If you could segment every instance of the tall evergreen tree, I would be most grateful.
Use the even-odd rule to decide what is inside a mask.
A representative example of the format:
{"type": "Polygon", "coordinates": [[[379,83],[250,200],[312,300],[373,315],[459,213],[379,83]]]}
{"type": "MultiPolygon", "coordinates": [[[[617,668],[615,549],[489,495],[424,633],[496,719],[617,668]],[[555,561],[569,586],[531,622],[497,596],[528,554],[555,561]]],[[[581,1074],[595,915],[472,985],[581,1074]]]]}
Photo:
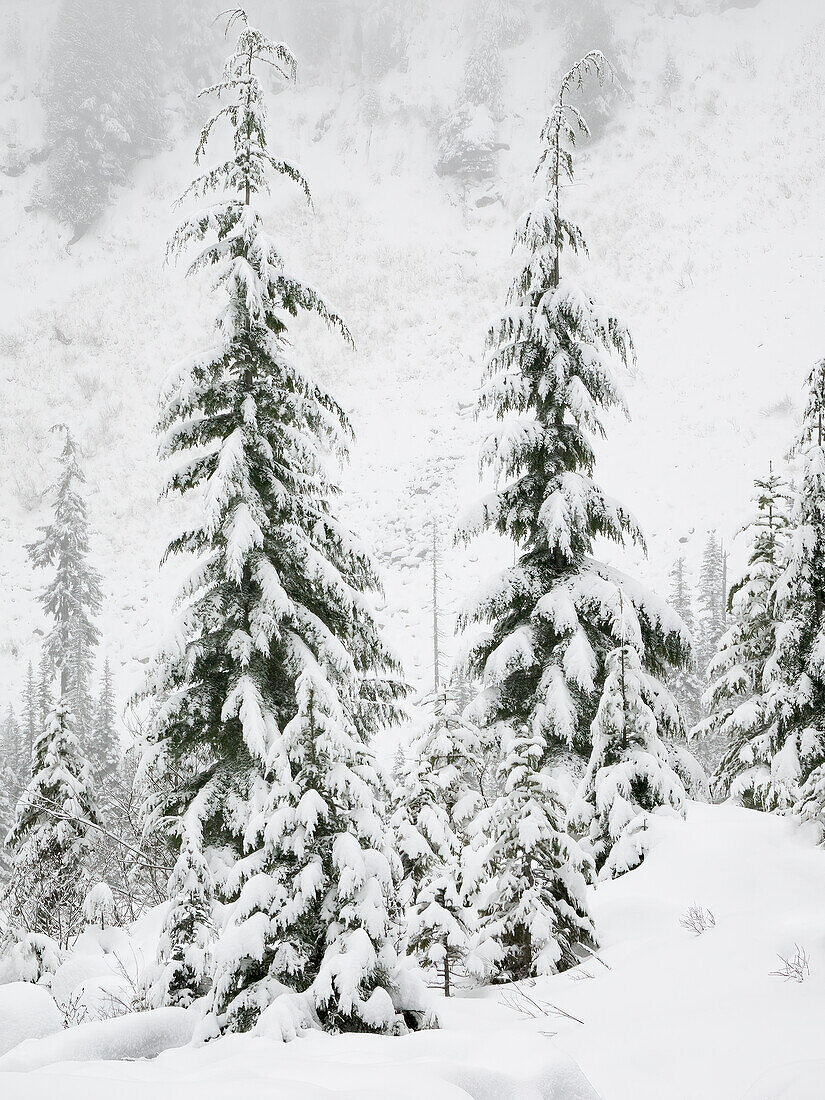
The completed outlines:
{"type": "Polygon", "coordinates": [[[566,834],[561,797],[549,770],[566,758],[578,772],[591,755],[591,729],[605,680],[607,655],[619,645],[632,644],[642,656],[646,700],[658,722],[675,707],[659,676],[689,656],[689,638],[678,617],[631,580],[591,557],[596,538],[643,543],[639,527],[624,507],[606,497],[594,480],[594,438],[604,434],[602,416],[607,409],[624,408],[615,369],[629,362],[633,353],[628,331],[562,273],[562,254],[586,249],[580,229],[561,214],[561,188],[573,171],[572,149],[586,125],[568,95],[588,77],[603,79],[608,66],[600,52],[589,53],[564,77],[557,102],[542,131],[538,171],[547,191],[518,227],[515,243],[526,251],[525,264],[513,284],[503,318],[490,330],[481,408],[502,422],[483,447],[482,464],[492,468],[497,484],[468,530],[493,529],[516,544],[516,561],[483,590],[462,615],[462,627],[484,626],[468,647],[468,668],[483,684],[472,711],[483,727],[507,727],[515,739],[503,766],[503,794],[490,814],[491,845],[485,865],[504,891],[487,903],[487,928],[507,940],[496,944],[498,959],[510,959],[507,971],[512,977],[570,963],[576,937],[593,937],[579,884],[586,860],[566,834]],[[544,917],[528,924],[525,897],[532,896],[544,917]],[[513,859],[519,866],[507,869],[501,861],[513,859]],[[544,939],[559,935],[556,948],[544,939]]]}
{"type": "Polygon", "coordinates": [[[724,590],[724,580],[723,551],[717,532],[713,531],[708,534],[703,554],[699,577],[698,595],[697,638],[697,657],[700,671],[703,677],[707,676],[709,664],[716,652],[720,639],[726,628],[725,612],[727,599],[727,594],[724,590]]]}
{"type": "Polygon", "coordinates": [[[104,662],[99,694],[96,705],[89,747],[89,754],[95,776],[104,792],[116,776],[120,767],[122,756],[116,722],[115,696],[110,663],[107,656],[104,662]]]}
{"type": "Polygon", "coordinates": [[[65,438],[60,460],[60,472],[54,487],[54,514],[51,522],[41,529],[41,538],[27,548],[34,567],[53,569],[53,577],[44,590],[41,601],[53,623],[44,643],[41,676],[47,685],[56,668],[60,674],[60,697],[72,711],[79,725],[76,731],[83,745],[87,741],[91,719],[88,683],[95,648],[99,640],[99,632],[93,617],[99,612],[102,600],[99,575],[89,562],[89,531],[86,507],[77,487],[85,480],[79,464],[78,448],[68,428],[61,426],[65,438]],[[75,705],[80,713],[74,714],[75,705]]]}
{"type": "Polygon", "coordinates": [[[29,660],[23,697],[22,754],[26,784],[30,776],[34,744],[38,733],[38,729],[42,729],[44,723],[41,713],[41,706],[40,697],[32,663],[29,660]]]}
{"type": "Polygon", "coordinates": [[[61,0],[54,30],[46,80],[46,130],[51,148],[43,199],[53,214],[79,232],[86,229],[108,205],[113,187],[124,182],[134,161],[155,143],[163,128],[155,54],[156,44],[144,17],[152,3],[136,5],[127,0],[61,0]]]}
{"type": "MultiPolygon", "coordinates": [[[[14,711],[10,703],[5,719],[0,724],[0,843],[13,824],[15,807],[20,794],[28,780],[29,768],[26,762],[22,733],[18,725],[14,711]]],[[[8,851],[3,845],[0,849],[0,871],[7,873],[9,866],[8,851]]]]}
{"type": "Polygon", "coordinates": [[[774,589],[772,608],[776,620],[775,645],[766,665],[768,727],[760,740],[753,742],[755,755],[770,762],[770,773],[760,785],[758,796],[765,809],[785,810],[797,804],[804,816],[817,821],[825,829],[825,611],[825,362],[823,358],[812,369],[808,378],[808,395],[799,449],[803,463],[792,520],[793,533],[789,541],[786,563],[774,589]]]}
{"type": "Polygon", "coordinates": [[[183,363],[166,389],[160,423],[163,456],[184,456],[167,483],[170,492],[202,491],[203,511],[196,525],[171,543],[169,554],[193,553],[198,560],[181,595],[182,610],[174,644],[158,656],[149,685],[159,701],[147,761],[168,778],[149,811],[156,819],[180,820],[196,805],[204,856],[219,846],[223,870],[216,887],[231,905],[228,922],[218,944],[211,1010],[220,1028],[244,1031],[285,984],[306,995],[327,1025],[382,1030],[393,1022],[392,986],[395,958],[390,929],[391,855],[368,745],[371,733],[396,716],[400,688],[396,665],[380,639],[365,597],[378,584],[368,558],[330,510],[336,490],[328,474],[328,452],[343,456],[352,431],[342,408],[295,363],[286,333],[290,318],[309,312],[348,336],[343,324],[313,291],[290,276],[255,203],[272,178],[284,175],[310,194],[299,171],[269,153],[260,66],[291,83],[296,65],[288,47],[265,38],[238,9],[227,17],[240,36],[213,92],[224,104],[204,129],[196,156],[200,161],[217,122],[229,122],[234,146],[230,159],[194,180],[186,196],[217,196],[205,212],[189,218],[171,240],[171,253],[201,243],[190,272],[212,267],[225,299],[215,347],[183,363]]]}
{"type": "Polygon", "coordinates": [[[51,523],[42,529],[41,538],[27,548],[34,566],[53,570],[53,576],[45,587],[40,601],[53,623],[44,643],[37,704],[49,714],[37,733],[31,761],[31,777],[18,802],[13,826],[6,841],[12,853],[11,879],[4,902],[11,926],[24,933],[50,937],[62,948],[83,928],[83,904],[89,885],[88,830],[100,821],[91,773],[70,707],[78,673],[77,649],[91,650],[98,638],[92,617],[100,605],[99,580],[88,562],[88,528],[85,506],[74,484],[83,480],[77,461],[77,449],[66,428],[60,474],[54,488],[54,515],[51,523]],[[58,698],[51,703],[52,681],[58,677],[58,698]]]}
{"type": "Polygon", "coordinates": [[[784,568],[790,521],[789,516],[790,494],[784,479],[771,469],[768,477],[756,480],[755,515],[744,530],[750,537],[750,552],[746,571],[730,590],[729,601],[730,622],[709,665],[710,684],[706,696],[709,716],[697,731],[700,737],[711,737],[725,746],[714,783],[716,793],[723,797],[731,796],[749,806],[761,807],[770,779],[770,741],[763,738],[768,721],[765,668],[776,646],[776,632],[774,588],[784,568]]]}
{"type": "Polygon", "coordinates": [[[53,702],[53,692],[52,688],[54,676],[54,668],[45,646],[41,653],[38,670],[37,695],[37,729],[35,735],[35,741],[46,724],[53,702]]]}
{"type": "MultiPolygon", "coordinates": [[[[561,272],[564,250],[584,251],[582,232],[562,215],[560,199],[564,178],[572,178],[572,145],[587,126],[566,98],[588,75],[602,76],[607,65],[600,53],[587,54],[564,78],[558,101],[543,130],[539,170],[549,190],[519,226],[515,240],[527,253],[524,267],[513,284],[504,317],[490,330],[481,410],[492,412],[502,425],[487,440],[482,455],[482,465],[492,468],[497,483],[466,532],[491,528],[516,543],[518,559],[483,590],[462,615],[461,626],[486,626],[469,648],[468,668],[485,684],[475,704],[481,722],[533,729],[536,737],[545,739],[549,759],[571,753],[585,763],[591,752],[590,730],[604,682],[606,657],[618,644],[633,644],[642,655],[644,670],[654,679],[689,657],[689,637],[679,617],[635,582],[591,557],[596,538],[643,543],[641,531],[629,512],[604,494],[593,478],[595,437],[603,435],[602,413],[625,406],[616,381],[616,367],[631,360],[632,346],[628,332],[561,272]]],[[[659,680],[651,680],[650,702],[655,712],[673,704],[659,680]]]]}
{"type": "Polygon", "coordinates": [[[13,706],[9,704],[4,718],[0,724],[0,764],[5,764],[10,768],[15,778],[16,783],[24,785],[28,780],[28,768],[25,753],[24,739],[13,706]]]}
{"type": "MultiPolygon", "coordinates": [[[[679,705],[687,729],[691,731],[703,716],[702,692],[703,688],[701,676],[697,670],[695,657],[691,657],[683,666],[673,668],[668,677],[668,684],[679,705]]],[[[684,623],[691,638],[695,640],[696,628],[691,590],[687,573],[684,555],[680,555],[674,563],[671,573],[670,605],[684,623]]]]}

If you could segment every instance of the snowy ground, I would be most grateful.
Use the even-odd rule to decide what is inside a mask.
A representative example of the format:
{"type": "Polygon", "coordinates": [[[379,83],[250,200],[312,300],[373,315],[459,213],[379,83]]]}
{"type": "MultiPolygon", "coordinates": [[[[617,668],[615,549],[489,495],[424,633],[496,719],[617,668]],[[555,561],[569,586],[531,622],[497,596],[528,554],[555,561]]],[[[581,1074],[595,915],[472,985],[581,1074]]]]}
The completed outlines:
{"type": "MultiPolygon", "coordinates": [[[[591,897],[601,945],[600,955],[573,971],[523,987],[532,1001],[547,1008],[530,1019],[527,999],[507,987],[437,1002],[443,1029],[400,1038],[308,1035],[284,1044],[264,1035],[227,1038],[204,1046],[183,1045],[192,1029],[181,1009],[82,1026],[19,1045],[0,1059],[0,1094],[4,1100],[43,1100],[56,1094],[94,1099],[115,1094],[128,1100],[160,1095],[210,1098],[228,1095],[278,1096],[280,1100],[421,1100],[598,1100],[822,1100],[822,1021],[825,1008],[825,853],[793,822],[729,807],[692,804],[687,821],[657,820],[652,852],[642,867],[617,881],[600,885],[591,897]],[[808,954],[809,974],[799,983],[773,973],[799,946],[808,954]],[[693,904],[712,913],[716,925],[697,936],[679,923],[693,904]],[[139,1057],[165,1045],[175,1048],[148,1062],[139,1057]],[[99,1061],[116,1055],[136,1061],[99,1061]],[[566,1019],[552,1005],[578,1019],[566,1019]]],[[[0,1052],[5,1028],[13,1027],[0,985],[0,1052]]]]}

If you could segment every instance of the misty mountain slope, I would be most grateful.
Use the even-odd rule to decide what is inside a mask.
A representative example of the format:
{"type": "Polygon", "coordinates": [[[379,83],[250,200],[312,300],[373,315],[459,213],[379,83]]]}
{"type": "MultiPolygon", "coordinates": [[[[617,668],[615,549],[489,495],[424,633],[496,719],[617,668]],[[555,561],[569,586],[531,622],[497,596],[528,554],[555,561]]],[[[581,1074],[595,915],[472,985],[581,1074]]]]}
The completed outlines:
{"type": "MultiPolygon", "coordinates": [[[[638,368],[628,389],[633,421],[613,422],[598,465],[604,486],[636,512],[650,538],[650,560],[630,563],[661,587],[681,538],[695,562],[708,527],[733,536],[745,508],[751,480],[788,447],[802,374],[819,353],[823,158],[816,131],[825,94],[816,54],[825,34],[814,0],[764,0],[755,7],[693,18],[660,14],[652,1],[626,4],[616,24],[627,94],[614,108],[602,137],[584,145],[567,199],[592,248],[581,274],[620,311],[637,340],[638,368]]],[[[451,529],[459,510],[477,494],[476,457],[483,429],[471,416],[486,325],[500,307],[513,267],[508,254],[514,221],[530,199],[538,133],[561,75],[565,41],[538,5],[525,42],[502,53],[506,70],[499,175],[486,207],[434,172],[436,122],[453,103],[466,49],[467,22],[449,8],[428,10],[410,44],[411,66],[367,88],[350,83],[304,84],[275,99],[283,151],[302,165],[316,196],[313,215],[285,185],[271,200],[271,228],[294,267],[339,309],[356,337],[356,353],[314,326],[295,325],[295,348],[352,413],[358,436],[344,480],[343,511],[377,553],[387,584],[381,615],[416,684],[427,682],[431,662],[429,524],[436,517],[442,547],[445,650],[450,651],[451,611],[507,550],[487,543],[467,550],[452,548],[451,529]]],[[[139,164],[133,180],[92,230],[67,251],[68,232],[42,213],[28,211],[42,165],[1,181],[0,234],[4,263],[0,364],[3,392],[0,507],[10,521],[0,533],[0,571],[5,596],[0,661],[8,696],[17,692],[28,658],[37,658],[31,634],[39,578],[31,576],[23,547],[45,515],[42,494],[50,473],[50,424],[70,420],[86,447],[90,513],[107,596],[103,624],[106,646],[121,666],[120,693],[131,691],[169,608],[174,576],[158,574],[157,559],[177,518],[174,505],[156,503],[161,478],[152,431],[158,386],[175,359],[208,343],[214,304],[205,285],[163,266],[164,242],[177,221],[170,204],[191,179],[195,131],[173,114],[169,149],[139,164]]],[[[19,131],[36,143],[42,119],[38,82],[25,71],[5,79],[0,94],[19,131]]],[[[43,54],[32,46],[24,63],[34,67],[43,54]]]]}

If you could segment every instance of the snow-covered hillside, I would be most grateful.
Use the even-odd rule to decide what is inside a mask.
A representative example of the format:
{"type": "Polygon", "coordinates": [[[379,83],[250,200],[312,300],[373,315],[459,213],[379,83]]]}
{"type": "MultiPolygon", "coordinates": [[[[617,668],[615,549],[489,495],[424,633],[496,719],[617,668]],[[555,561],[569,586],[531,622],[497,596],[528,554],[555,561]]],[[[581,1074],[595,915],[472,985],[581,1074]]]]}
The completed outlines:
{"type": "MultiPolygon", "coordinates": [[[[435,1002],[442,1028],[398,1038],[309,1034],[282,1044],[282,1018],[265,1014],[254,1035],[225,1037],[207,1045],[185,1045],[193,1029],[183,1010],[171,1009],[63,1030],[36,999],[51,1003],[46,991],[28,986],[0,986],[0,1052],[10,1028],[19,1041],[25,1025],[41,1034],[0,1057],[0,1092],[6,1100],[38,1100],[54,1094],[91,1098],[116,1094],[136,1100],[162,1093],[188,1098],[232,1095],[277,1095],[284,1100],[320,1100],[324,1097],[393,1100],[459,1100],[662,1100],[822,1100],[821,1023],[825,992],[825,855],[797,825],[777,817],[733,808],[692,804],[686,822],[657,819],[649,857],[641,868],[590,893],[601,946],[598,955],[563,975],[435,1002]],[[799,949],[806,954],[809,969],[800,982],[776,973],[799,949]],[[699,935],[682,924],[693,906],[705,912],[708,929],[699,935]],[[170,1046],[155,1061],[140,1060],[170,1046]]],[[[129,946],[123,931],[88,932],[54,979],[54,989],[68,1001],[92,1003],[94,988],[117,990],[125,964],[152,957],[158,920],[144,919],[129,946]]]]}
{"type": "MultiPolygon", "coordinates": [[[[681,543],[695,564],[705,530],[716,527],[730,542],[743,514],[751,480],[789,446],[803,372],[821,349],[822,147],[817,141],[825,91],[819,60],[825,24],[818,0],[774,0],[695,17],[653,0],[622,0],[615,21],[627,88],[599,139],[585,145],[570,203],[592,246],[588,278],[621,311],[637,342],[638,368],[629,392],[633,421],[613,423],[599,463],[603,482],[635,511],[649,537],[650,558],[635,567],[661,588],[681,543]]],[[[422,8],[408,72],[392,74],[377,85],[379,108],[367,113],[362,88],[305,84],[277,98],[281,146],[301,164],[313,187],[317,213],[307,213],[288,189],[273,198],[274,224],[288,256],[337,305],[356,338],[354,354],[314,327],[300,333],[299,351],[352,413],[359,435],[345,480],[347,513],[377,552],[388,590],[382,616],[416,684],[429,678],[431,644],[428,626],[430,522],[439,523],[446,599],[450,612],[499,552],[493,547],[452,548],[452,522],[477,491],[476,456],[482,428],[471,415],[486,324],[499,307],[510,275],[509,246],[514,221],[531,196],[537,135],[560,71],[563,45],[542,5],[536,5],[526,41],[507,51],[500,171],[492,203],[479,207],[434,173],[433,120],[453,96],[470,31],[463,4],[422,8]]],[[[208,339],[208,297],[163,263],[165,241],[176,220],[170,204],[190,178],[195,131],[174,114],[168,150],[140,164],[133,182],[90,233],[68,249],[69,231],[30,207],[42,166],[1,178],[0,227],[3,253],[0,355],[4,412],[0,434],[4,614],[0,643],[5,697],[17,698],[27,659],[36,657],[36,588],[22,548],[43,518],[42,492],[51,474],[48,428],[60,420],[74,424],[86,449],[95,548],[106,583],[105,645],[117,661],[122,698],[135,686],[169,600],[171,578],[159,578],[157,563],[174,519],[156,500],[160,483],[152,432],[158,386],[172,362],[208,339]]],[[[43,42],[51,5],[10,3],[21,14],[22,51],[0,85],[6,139],[35,146],[40,142],[43,42]]]]}

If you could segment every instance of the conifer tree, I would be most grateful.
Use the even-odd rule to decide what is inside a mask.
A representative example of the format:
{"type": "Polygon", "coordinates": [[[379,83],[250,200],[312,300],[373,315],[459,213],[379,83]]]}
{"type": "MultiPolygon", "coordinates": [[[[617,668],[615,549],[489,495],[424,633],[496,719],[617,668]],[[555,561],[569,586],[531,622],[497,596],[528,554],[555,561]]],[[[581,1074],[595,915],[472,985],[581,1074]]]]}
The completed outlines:
{"type": "Polygon", "coordinates": [[[22,788],[28,780],[28,769],[25,757],[23,735],[16,717],[13,706],[9,703],[5,717],[0,725],[0,764],[4,764],[10,768],[18,788],[22,788]]]}
{"type": "Polygon", "coordinates": [[[79,232],[86,230],[108,204],[113,187],[124,182],[134,161],[152,146],[162,132],[163,118],[161,111],[153,39],[144,20],[148,4],[134,5],[128,0],[61,0],[52,40],[45,95],[47,134],[51,148],[43,197],[47,208],[58,218],[79,232]]]}
{"type": "Polygon", "coordinates": [[[468,827],[478,808],[479,796],[472,783],[482,766],[482,745],[479,730],[460,715],[453,694],[443,687],[423,701],[424,723],[414,732],[404,764],[400,766],[391,821],[404,874],[399,891],[399,906],[406,919],[408,947],[423,960],[441,971],[445,996],[451,993],[455,963],[465,958],[471,945],[471,915],[463,895],[462,874],[468,827]]]}
{"type": "Polygon", "coordinates": [[[83,914],[87,924],[101,928],[112,927],[117,921],[117,910],[111,888],[106,882],[97,882],[91,888],[84,899],[83,914]]]}
{"type": "Polygon", "coordinates": [[[118,774],[121,761],[120,743],[116,723],[116,713],[114,689],[110,663],[108,657],[104,661],[103,671],[90,742],[90,758],[95,776],[104,792],[118,774]]]}
{"type": "MultiPolygon", "coordinates": [[[[616,648],[609,656],[607,677],[592,730],[593,752],[570,812],[569,825],[574,832],[581,832],[601,878],[615,878],[640,864],[646,855],[646,833],[649,815],[664,809],[683,815],[687,796],[682,782],[672,764],[668,750],[659,733],[661,724],[644,698],[649,695],[638,651],[631,644],[616,648]]],[[[678,728],[680,716],[674,707],[670,722],[678,728]]]]}
{"type": "Polygon", "coordinates": [[[41,529],[41,538],[27,548],[34,567],[53,569],[53,577],[44,590],[41,601],[45,611],[53,620],[52,627],[45,640],[41,665],[41,687],[47,690],[54,670],[58,669],[61,677],[60,696],[79,724],[76,730],[82,745],[87,742],[91,717],[88,684],[94,650],[99,640],[99,632],[93,620],[101,605],[100,577],[89,561],[89,533],[86,507],[77,487],[85,481],[79,465],[78,448],[68,428],[61,426],[66,438],[60,458],[60,472],[54,487],[54,514],[51,522],[41,529]],[[79,707],[79,714],[74,714],[74,706],[79,707]]]}
{"type": "Polygon", "coordinates": [[[83,904],[90,884],[88,878],[89,827],[100,823],[90,769],[83,755],[74,730],[72,717],[64,700],[58,700],[51,711],[45,728],[35,744],[32,778],[17,805],[14,823],[6,842],[11,850],[13,860],[10,886],[4,903],[11,926],[25,932],[48,936],[64,949],[83,927],[83,904]]]}
{"type": "Polygon", "coordinates": [[[52,686],[54,675],[54,668],[45,647],[41,653],[38,671],[37,698],[37,715],[38,721],[35,741],[44,727],[49,715],[53,700],[52,686]]]}
{"type": "Polygon", "coordinates": [[[524,266],[512,285],[505,314],[490,331],[480,410],[491,412],[502,425],[487,438],[481,464],[492,469],[496,483],[466,533],[490,528],[516,544],[516,559],[465,609],[459,625],[480,630],[469,642],[467,664],[483,687],[470,711],[483,727],[509,730],[512,742],[500,769],[503,792],[491,809],[485,831],[492,838],[481,863],[493,886],[480,907],[489,950],[504,976],[516,978],[571,965],[577,938],[590,943],[593,937],[583,889],[588,860],[566,832],[563,800],[550,770],[567,759],[577,772],[591,756],[591,728],[605,681],[607,656],[619,645],[635,646],[645,671],[644,698],[659,724],[675,711],[674,701],[659,677],[689,657],[689,638],[677,615],[633,581],[592,558],[596,538],[644,543],[637,523],[622,506],[607,497],[593,479],[595,438],[604,434],[602,416],[612,408],[625,409],[616,374],[634,355],[627,330],[562,271],[563,254],[586,250],[582,232],[561,211],[561,184],[572,177],[575,140],[588,128],[568,96],[589,77],[603,79],[608,69],[602,54],[588,53],[564,78],[555,106],[543,129],[538,170],[546,192],[517,228],[516,244],[526,252],[524,266]]]}
{"type": "Polygon", "coordinates": [[[467,965],[478,977],[507,982],[566,970],[578,962],[577,945],[595,946],[595,933],[587,905],[586,884],[593,872],[592,863],[575,840],[563,830],[564,807],[558,784],[545,767],[546,743],[539,735],[514,735],[500,766],[501,794],[480,812],[475,823],[476,849],[466,857],[465,888],[467,898],[479,909],[479,932],[467,965]]]}
{"type": "MultiPolygon", "coordinates": [[[[675,667],[668,677],[668,684],[679,705],[687,730],[692,730],[703,716],[702,692],[702,680],[697,670],[694,657],[680,667],[675,667]]],[[[674,563],[671,573],[670,605],[684,623],[691,638],[695,638],[696,629],[691,592],[688,580],[684,555],[680,555],[674,563]]]]}
{"type": "Polygon", "coordinates": [[[84,899],[88,888],[88,829],[100,823],[91,773],[71,710],[73,675],[77,673],[77,647],[93,647],[98,637],[91,617],[100,605],[98,574],[88,565],[88,531],[85,506],[74,484],[82,481],[75,444],[66,428],[60,475],[54,488],[54,515],[51,523],[42,529],[41,538],[27,548],[34,566],[53,569],[53,576],[45,587],[40,601],[53,623],[44,643],[38,704],[49,713],[37,735],[32,754],[31,777],[18,802],[13,826],[6,841],[12,853],[11,880],[5,902],[11,926],[27,934],[46,936],[63,948],[82,927],[84,899]],[[58,700],[51,702],[52,678],[58,679],[58,700]]]}
{"type": "Polygon", "coordinates": [[[633,353],[628,331],[562,273],[564,251],[582,252],[585,246],[580,229],[562,215],[560,199],[563,180],[572,177],[572,147],[578,132],[586,132],[586,124],[568,102],[568,92],[589,76],[602,76],[607,65],[600,53],[588,54],[565,78],[556,105],[543,130],[539,170],[548,190],[519,226],[515,240],[526,252],[525,265],[512,286],[505,315],[490,331],[481,409],[492,413],[502,424],[487,438],[481,464],[492,469],[497,485],[467,526],[466,534],[490,528],[517,544],[517,559],[463,611],[462,627],[484,626],[468,648],[468,666],[484,685],[474,707],[482,726],[506,725],[534,744],[543,739],[550,759],[572,754],[584,764],[590,757],[590,731],[604,682],[606,656],[621,644],[635,645],[650,680],[647,701],[657,715],[670,713],[672,698],[658,678],[690,656],[689,637],[678,616],[635,582],[591,557],[596,538],[643,543],[641,531],[632,516],[594,482],[594,440],[603,434],[603,412],[625,406],[617,382],[617,368],[630,361],[633,353]]]}
{"type": "Polygon", "coordinates": [[[495,43],[503,47],[508,47],[517,43],[521,38],[524,30],[527,25],[527,20],[524,10],[523,0],[483,0],[483,19],[486,31],[495,43]]]}
{"type": "Polygon", "coordinates": [[[229,122],[234,144],[230,159],[194,180],[186,196],[216,196],[205,212],[189,217],[171,240],[172,255],[197,242],[201,245],[189,271],[212,269],[225,298],[215,346],[182,364],[165,390],[160,425],[163,456],[182,456],[168,483],[169,492],[202,492],[203,511],[196,525],[170,544],[169,554],[190,553],[198,559],[183,592],[176,638],[155,663],[149,687],[159,701],[145,764],[167,778],[150,808],[150,819],[185,820],[194,806],[205,859],[218,846],[224,871],[215,886],[231,906],[227,925],[218,943],[210,1012],[221,1029],[246,1030],[285,984],[306,995],[326,1025],[382,1030],[392,1025],[395,955],[390,930],[391,854],[369,747],[370,734],[396,716],[400,690],[396,666],[377,633],[366,596],[377,584],[371,563],[330,509],[336,490],[328,474],[328,453],[343,456],[352,431],[342,408],[297,365],[287,337],[289,319],[308,312],[349,336],[342,322],[312,290],[291,277],[255,203],[272,179],[286,175],[309,197],[307,183],[294,167],[269,153],[261,67],[291,83],[296,65],[288,47],[265,38],[238,9],[228,15],[228,28],[240,31],[220,81],[208,90],[224,104],[204,129],[196,156],[199,161],[218,122],[229,122]]]}
{"type": "MultiPolygon", "coordinates": [[[[0,845],[13,824],[15,807],[20,793],[28,780],[28,768],[25,763],[22,738],[12,706],[9,706],[6,717],[0,725],[0,845]]],[[[3,845],[0,849],[0,872],[7,873],[9,866],[8,851],[3,845]]]]}
{"type": "Polygon", "coordinates": [[[494,118],[500,118],[502,111],[502,81],[501,62],[497,43],[488,35],[483,35],[480,41],[471,49],[466,62],[463,78],[463,100],[474,107],[486,106],[494,118]]]}
{"type": "Polygon", "coordinates": [[[214,936],[213,921],[214,885],[211,873],[202,851],[202,838],[198,835],[200,828],[196,813],[190,812],[182,825],[183,830],[176,862],[168,886],[171,902],[159,941],[158,955],[162,970],[154,986],[153,997],[157,1005],[166,1004],[185,1008],[206,991],[211,967],[211,955],[214,936]]]}
{"type": "Polygon", "coordinates": [[[716,652],[719,641],[726,628],[725,613],[727,595],[724,591],[723,572],[723,555],[721,543],[715,531],[711,531],[707,537],[700,569],[698,597],[697,648],[697,657],[701,674],[706,678],[709,664],[716,652]]]}
{"type": "Polygon", "coordinates": [[[27,784],[31,774],[31,764],[34,745],[37,735],[38,729],[42,727],[40,698],[32,664],[29,660],[23,697],[23,710],[22,745],[21,752],[23,771],[21,776],[27,784]]]}
{"type": "Polygon", "coordinates": [[[752,742],[754,758],[769,761],[769,773],[760,783],[754,794],[763,808],[783,811],[796,805],[804,816],[825,825],[825,784],[825,590],[825,435],[822,428],[825,415],[825,358],[813,367],[807,380],[808,396],[799,447],[802,469],[792,520],[792,532],[783,569],[775,585],[771,609],[776,620],[774,648],[766,663],[768,728],[752,742]]]}
{"type": "Polygon", "coordinates": [[[768,477],[756,480],[755,515],[743,531],[750,537],[750,553],[745,573],[731,589],[729,599],[730,622],[709,665],[710,684],[706,696],[709,716],[697,731],[700,737],[710,737],[726,746],[714,782],[716,793],[722,797],[731,796],[746,805],[758,808],[770,773],[769,743],[762,736],[767,726],[766,665],[776,645],[774,588],[784,567],[786,546],[789,535],[789,490],[783,478],[771,469],[768,477]]]}

